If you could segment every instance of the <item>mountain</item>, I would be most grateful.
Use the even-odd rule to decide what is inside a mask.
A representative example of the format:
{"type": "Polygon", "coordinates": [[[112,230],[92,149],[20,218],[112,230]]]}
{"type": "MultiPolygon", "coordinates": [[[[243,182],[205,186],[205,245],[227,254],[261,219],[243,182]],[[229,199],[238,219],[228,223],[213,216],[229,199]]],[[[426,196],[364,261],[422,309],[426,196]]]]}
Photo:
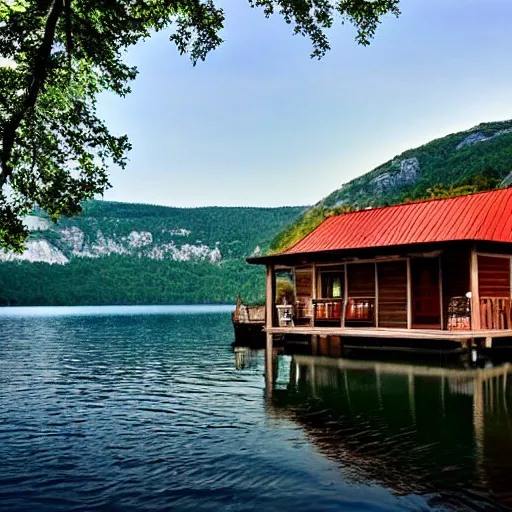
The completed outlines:
{"type": "Polygon", "coordinates": [[[266,251],[272,238],[282,229],[305,211],[305,207],[258,208],[232,207],[176,208],[158,206],[98,201],[85,204],[82,216],[70,219],[64,218],[56,224],[40,213],[25,218],[31,234],[23,255],[0,252],[0,305],[72,305],[234,303],[239,292],[247,301],[262,301],[264,296],[264,270],[245,264],[245,258],[266,251]]]}
{"type": "Polygon", "coordinates": [[[466,194],[512,184],[512,120],[501,122],[484,123],[466,131],[448,135],[401,154],[371,171],[343,185],[312,207],[278,234],[271,244],[271,252],[279,252],[294,244],[318,225],[327,217],[334,214],[357,209],[395,204],[427,198],[466,194]]]}

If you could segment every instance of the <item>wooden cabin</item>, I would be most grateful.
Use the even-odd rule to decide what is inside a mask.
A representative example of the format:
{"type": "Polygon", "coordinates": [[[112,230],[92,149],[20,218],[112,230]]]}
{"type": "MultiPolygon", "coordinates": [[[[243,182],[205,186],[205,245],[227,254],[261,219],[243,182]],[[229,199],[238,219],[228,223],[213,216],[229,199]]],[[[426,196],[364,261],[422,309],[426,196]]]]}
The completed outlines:
{"type": "Polygon", "coordinates": [[[266,333],[319,334],[349,336],[467,340],[481,337],[489,347],[493,338],[512,336],[511,300],[512,214],[512,187],[471,195],[363,210],[328,218],[312,232],[283,253],[247,259],[249,263],[267,265],[266,333]]]}

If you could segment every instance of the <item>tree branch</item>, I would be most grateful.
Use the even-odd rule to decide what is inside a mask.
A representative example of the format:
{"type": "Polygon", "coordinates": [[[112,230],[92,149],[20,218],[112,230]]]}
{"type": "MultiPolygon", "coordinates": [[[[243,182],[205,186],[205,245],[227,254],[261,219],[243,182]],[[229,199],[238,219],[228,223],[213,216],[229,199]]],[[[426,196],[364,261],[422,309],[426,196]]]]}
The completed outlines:
{"type": "Polygon", "coordinates": [[[27,91],[19,107],[14,113],[9,121],[4,125],[3,129],[1,163],[2,171],[0,175],[0,187],[5,184],[9,176],[12,174],[13,168],[9,163],[11,159],[16,137],[16,131],[20,125],[26,113],[35,106],[39,94],[43,88],[48,72],[48,65],[54,41],[56,28],[58,21],[63,9],[63,0],[54,0],[47,18],[43,39],[35,57],[33,69],[32,79],[27,91]]]}
{"type": "Polygon", "coordinates": [[[66,49],[68,56],[68,60],[71,64],[71,56],[73,49],[72,29],[71,16],[71,0],[65,0],[65,22],[66,28],[65,33],[66,31],[66,49]]]}

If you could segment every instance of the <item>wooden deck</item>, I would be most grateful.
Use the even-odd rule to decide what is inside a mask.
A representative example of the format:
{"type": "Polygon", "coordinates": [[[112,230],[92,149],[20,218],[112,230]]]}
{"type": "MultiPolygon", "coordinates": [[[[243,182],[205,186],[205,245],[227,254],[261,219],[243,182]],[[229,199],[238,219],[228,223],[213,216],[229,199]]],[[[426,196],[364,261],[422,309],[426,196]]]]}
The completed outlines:
{"type": "Polygon", "coordinates": [[[477,339],[496,338],[503,338],[512,337],[512,329],[500,330],[479,330],[453,331],[429,329],[404,329],[382,328],[336,327],[274,327],[265,329],[268,334],[291,334],[306,335],[374,338],[401,339],[436,340],[444,340],[461,341],[477,339]]]}

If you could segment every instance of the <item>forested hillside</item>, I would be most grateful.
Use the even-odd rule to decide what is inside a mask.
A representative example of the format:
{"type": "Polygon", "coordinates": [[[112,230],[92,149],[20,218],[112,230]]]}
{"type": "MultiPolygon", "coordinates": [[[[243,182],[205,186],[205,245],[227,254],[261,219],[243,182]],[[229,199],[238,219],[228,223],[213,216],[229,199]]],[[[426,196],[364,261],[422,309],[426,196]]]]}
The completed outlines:
{"type": "Polygon", "coordinates": [[[281,232],[272,242],[271,247],[272,252],[279,252],[294,244],[318,225],[326,218],[331,215],[362,208],[389,205],[426,198],[466,194],[512,184],[512,120],[508,121],[481,124],[469,130],[453,134],[430,142],[420,147],[409,150],[369,172],[345,184],[322,200],[281,232]]]}
{"type": "Polygon", "coordinates": [[[0,252],[0,305],[74,305],[234,303],[239,292],[248,301],[262,301],[264,296],[264,272],[261,268],[247,265],[244,258],[267,250],[270,242],[277,232],[304,212],[305,207],[261,208],[235,208],[211,207],[187,209],[135,204],[94,201],[85,205],[83,216],[71,219],[63,219],[56,224],[39,214],[28,217],[26,221],[32,232],[26,251],[21,255],[0,252]]]}

